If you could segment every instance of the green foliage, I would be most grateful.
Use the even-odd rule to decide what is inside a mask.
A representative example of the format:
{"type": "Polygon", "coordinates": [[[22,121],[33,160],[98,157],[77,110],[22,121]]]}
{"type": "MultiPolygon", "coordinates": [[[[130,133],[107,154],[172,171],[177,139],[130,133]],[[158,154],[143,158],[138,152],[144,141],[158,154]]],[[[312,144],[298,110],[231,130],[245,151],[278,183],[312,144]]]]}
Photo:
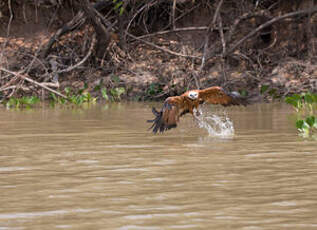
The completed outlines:
{"type": "Polygon", "coordinates": [[[120,1],[116,0],[113,0],[114,5],[115,3],[114,9],[119,11],[119,14],[120,16],[124,13],[123,0],[118,0],[120,1]]]}
{"type": "Polygon", "coordinates": [[[317,106],[317,95],[309,92],[305,93],[300,94],[302,95],[296,94],[285,98],[285,102],[293,106],[297,114],[296,127],[302,136],[307,137],[308,137],[312,135],[317,132],[317,120],[316,116],[317,106]]]}
{"type": "Polygon", "coordinates": [[[244,89],[240,90],[239,91],[240,95],[244,97],[247,97],[248,95],[248,91],[244,89]]]}
{"type": "Polygon", "coordinates": [[[293,95],[285,98],[285,102],[293,106],[293,107],[296,111],[297,112],[303,108],[303,104],[302,97],[300,95],[296,94],[293,95]]]}
{"type": "Polygon", "coordinates": [[[24,96],[20,98],[12,97],[6,102],[6,107],[9,108],[13,107],[16,108],[30,108],[39,102],[40,102],[40,99],[38,97],[34,96],[24,96]]]}
{"type": "Polygon", "coordinates": [[[108,101],[109,99],[109,97],[107,93],[107,89],[106,88],[102,88],[101,90],[102,96],[104,99],[108,101]]]}
{"type": "Polygon", "coordinates": [[[269,89],[269,85],[262,85],[260,91],[261,94],[263,94],[269,89]]]}
{"type": "Polygon", "coordinates": [[[120,81],[120,80],[119,76],[115,75],[112,75],[111,79],[114,83],[118,84],[120,81]]]}
{"type": "Polygon", "coordinates": [[[277,99],[281,97],[278,94],[277,90],[274,88],[270,88],[270,86],[268,85],[262,85],[260,89],[260,92],[262,95],[266,95],[265,94],[270,96],[274,99],[277,99]]]}
{"type": "Polygon", "coordinates": [[[125,89],[122,87],[118,87],[116,88],[112,88],[110,91],[110,93],[112,97],[115,101],[117,101],[121,100],[121,96],[124,92],[125,94],[125,89]]]}
{"type": "Polygon", "coordinates": [[[63,105],[72,104],[78,106],[85,104],[89,105],[90,104],[95,104],[97,100],[97,98],[96,97],[92,97],[90,93],[85,91],[85,90],[87,87],[87,85],[85,85],[84,88],[80,89],[76,92],[73,92],[71,88],[67,87],[64,90],[66,94],[67,98],[67,99],[60,97],[58,97],[54,94],[50,94],[50,104],[53,106],[57,105],[55,104],[63,105]]]}
{"type": "Polygon", "coordinates": [[[157,95],[157,94],[162,92],[162,89],[159,84],[153,83],[151,83],[148,88],[147,91],[146,90],[148,96],[152,96],[157,95]]]}
{"type": "Polygon", "coordinates": [[[116,101],[120,101],[121,99],[122,94],[124,94],[126,90],[124,89],[126,88],[120,87],[117,87],[113,88],[108,91],[107,90],[106,88],[102,88],[101,91],[102,97],[107,101],[112,101],[110,102],[116,101]]]}
{"type": "Polygon", "coordinates": [[[49,98],[50,100],[50,104],[51,106],[55,106],[57,104],[63,105],[67,103],[67,99],[66,99],[62,97],[57,97],[55,94],[51,93],[49,98]]]}
{"type": "Polygon", "coordinates": [[[71,103],[79,106],[85,103],[88,104],[95,104],[97,99],[97,98],[90,96],[92,95],[88,92],[81,92],[81,93],[69,96],[68,99],[71,103]]]}

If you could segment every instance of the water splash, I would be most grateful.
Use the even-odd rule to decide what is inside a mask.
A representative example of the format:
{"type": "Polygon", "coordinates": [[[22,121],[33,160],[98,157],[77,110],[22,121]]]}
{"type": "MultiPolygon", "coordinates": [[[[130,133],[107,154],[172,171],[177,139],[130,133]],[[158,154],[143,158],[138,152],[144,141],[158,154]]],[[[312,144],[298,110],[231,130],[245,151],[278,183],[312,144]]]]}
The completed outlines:
{"type": "Polygon", "coordinates": [[[194,116],[196,119],[200,128],[203,128],[207,130],[209,134],[209,136],[228,137],[232,137],[234,134],[234,129],[232,121],[230,120],[225,112],[221,115],[219,116],[215,114],[209,115],[208,113],[204,113],[201,109],[197,109],[199,110],[194,111],[194,116]]]}

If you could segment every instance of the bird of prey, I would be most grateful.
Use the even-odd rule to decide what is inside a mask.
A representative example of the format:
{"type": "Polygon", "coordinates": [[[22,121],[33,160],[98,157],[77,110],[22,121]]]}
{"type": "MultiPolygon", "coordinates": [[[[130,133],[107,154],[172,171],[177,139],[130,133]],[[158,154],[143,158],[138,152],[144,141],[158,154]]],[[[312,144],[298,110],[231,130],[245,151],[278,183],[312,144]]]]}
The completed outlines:
{"type": "Polygon", "coordinates": [[[154,124],[149,128],[152,129],[153,133],[161,132],[161,133],[172,128],[176,128],[180,117],[188,113],[193,114],[198,108],[200,104],[205,103],[216,104],[220,104],[224,106],[237,105],[242,105],[246,106],[248,103],[246,98],[241,96],[238,92],[227,92],[221,87],[217,86],[213,86],[205,89],[199,90],[191,90],[186,92],[179,96],[168,97],[165,101],[160,112],[153,107],[152,111],[155,116],[153,120],[146,121],[154,124]]]}

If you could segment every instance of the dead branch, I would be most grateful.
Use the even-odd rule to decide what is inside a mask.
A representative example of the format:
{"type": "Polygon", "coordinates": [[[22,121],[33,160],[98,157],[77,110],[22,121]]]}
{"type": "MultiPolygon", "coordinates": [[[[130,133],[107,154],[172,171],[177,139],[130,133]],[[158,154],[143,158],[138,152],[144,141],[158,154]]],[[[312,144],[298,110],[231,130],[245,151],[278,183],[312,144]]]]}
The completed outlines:
{"type": "MultiPolygon", "coordinates": [[[[47,57],[52,47],[59,38],[68,33],[74,31],[74,30],[79,28],[86,22],[86,18],[83,11],[79,11],[72,20],[68,22],[61,28],[57,30],[55,34],[51,37],[49,41],[45,47],[42,52],[42,57],[47,57]]],[[[107,1],[100,1],[96,3],[91,6],[98,11],[102,10],[111,4],[111,2],[107,1]]]]}
{"type": "Polygon", "coordinates": [[[60,73],[69,72],[73,70],[83,64],[89,57],[94,49],[94,48],[96,44],[96,33],[94,33],[92,39],[90,47],[85,57],[80,61],[76,64],[65,69],[57,71],[56,73],[60,73]]]}
{"type": "Polygon", "coordinates": [[[172,26],[173,30],[176,29],[175,21],[175,17],[176,3],[177,0],[173,0],[172,12],[171,17],[172,15],[172,26]]]}
{"type": "Polygon", "coordinates": [[[208,47],[209,43],[209,40],[210,34],[215,26],[218,16],[222,3],[223,5],[223,0],[220,0],[218,4],[213,18],[211,22],[208,27],[205,37],[204,49],[201,63],[200,70],[201,72],[203,69],[205,64],[207,52],[208,47]]]}
{"type": "Polygon", "coordinates": [[[226,42],[224,36],[223,30],[222,27],[223,27],[222,24],[222,20],[220,16],[218,18],[219,29],[221,41],[223,49],[223,52],[221,53],[225,54],[226,52],[226,42]]]}
{"type": "Polygon", "coordinates": [[[236,19],[235,18],[234,22],[230,28],[228,34],[226,38],[226,42],[228,43],[231,42],[232,37],[234,33],[235,32],[237,27],[241,22],[250,18],[259,17],[265,17],[271,19],[272,17],[269,13],[269,12],[265,10],[260,10],[262,11],[252,12],[248,12],[240,16],[236,19]]]}
{"type": "Polygon", "coordinates": [[[42,55],[45,59],[49,53],[51,49],[55,42],[59,40],[60,37],[69,32],[71,32],[78,28],[84,24],[86,19],[84,16],[84,14],[81,10],[81,12],[77,13],[75,17],[61,28],[56,31],[56,32],[51,38],[44,49],[43,50],[43,55],[42,55]]]}
{"type": "Polygon", "coordinates": [[[241,39],[233,45],[227,51],[224,55],[224,56],[228,56],[231,53],[245,41],[256,34],[257,33],[261,30],[281,20],[292,17],[297,16],[303,14],[311,14],[315,12],[317,12],[317,6],[309,9],[303,10],[302,10],[285,14],[281,16],[275,17],[259,26],[241,39]]]}
{"type": "Polygon", "coordinates": [[[201,59],[201,57],[197,56],[188,55],[175,52],[165,48],[155,45],[155,44],[142,39],[140,39],[137,37],[129,33],[126,34],[134,39],[142,42],[157,49],[161,50],[167,53],[177,56],[188,58],[201,59]]]}
{"type": "MultiPolygon", "coordinates": [[[[192,9],[187,10],[176,18],[175,19],[175,23],[182,18],[190,13],[197,8],[201,6],[201,3],[199,3],[197,4],[191,8],[192,9]]],[[[170,28],[171,24],[170,22],[162,29],[164,30],[168,28],[170,28]]]]}
{"type": "MultiPolygon", "coordinates": [[[[6,72],[11,74],[23,80],[27,81],[31,83],[47,90],[53,93],[66,99],[68,98],[64,95],[44,85],[43,84],[31,79],[32,78],[26,77],[27,76],[21,74],[21,73],[11,71],[6,69],[2,67],[0,67],[0,71],[6,72]]],[[[3,91],[2,87],[1,89],[0,87],[0,91],[3,91]]]]}
{"type": "Polygon", "coordinates": [[[220,15],[219,14],[218,19],[219,29],[220,35],[222,46],[222,57],[221,59],[223,76],[222,74],[222,80],[224,83],[227,79],[226,64],[226,58],[225,60],[224,55],[226,51],[226,44],[223,31],[222,28],[222,19],[220,15]]]}
{"type": "Polygon", "coordinates": [[[87,19],[89,19],[90,23],[93,27],[95,31],[96,34],[97,44],[96,46],[97,48],[95,53],[98,58],[103,58],[107,52],[107,48],[110,42],[111,37],[110,36],[110,32],[111,28],[104,27],[108,24],[101,14],[92,6],[88,0],[80,0],[80,5],[81,5],[85,15],[87,19]]]}
{"type": "Polygon", "coordinates": [[[0,54],[0,63],[2,63],[2,59],[4,51],[8,41],[10,33],[12,20],[13,20],[13,13],[11,4],[11,0],[8,0],[8,6],[10,14],[10,16],[7,28],[7,36],[6,40],[3,44],[2,51],[0,54]]]}
{"type": "MultiPolygon", "coordinates": [[[[206,26],[201,26],[197,27],[188,27],[180,28],[176,28],[172,30],[159,31],[154,33],[144,35],[140,36],[138,36],[139,39],[143,39],[145,38],[152,37],[160,35],[164,35],[164,34],[180,32],[187,31],[206,30],[210,27],[206,26]]],[[[214,30],[219,30],[219,28],[217,27],[215,27],[214,30]]],[[[224,28],[222,29],[226,30],[229,28],[224,28]]]]}
{"type": "Polygon", "coordinates": [[[143,11],[146,7],[149,8],[154,5],[158,3],[158,1],[154,1],[154,0],[144,5],[133,15],[128,24],[125,30],[124,35],[124,36],[128,35],[128,32],[131,25],[134,20],[137,16],[139,14],[143,11]]]}

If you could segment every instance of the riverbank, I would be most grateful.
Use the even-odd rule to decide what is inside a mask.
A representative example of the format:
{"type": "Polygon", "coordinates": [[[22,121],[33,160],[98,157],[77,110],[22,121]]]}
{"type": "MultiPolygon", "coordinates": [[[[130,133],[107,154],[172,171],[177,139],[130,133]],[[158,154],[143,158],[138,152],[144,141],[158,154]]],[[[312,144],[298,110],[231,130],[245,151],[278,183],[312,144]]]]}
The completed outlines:
{"type": "MultiPolygon", "coordinates": [[[[160,30],[161,26],[169,21],[159,21],[154,23],[152,33],[136,32],[137,37],[128,33],[123,36],[117,31],[112,32],[102,57],[99,51],[105,48],[100,42],[94,31],[94,24],[86,24],[57,37],[59,31],[75,19],[74,13],[70,13],[69,8],[58,8],[57,4],[50,7],[41,6],[36,15],[32,4],[21,4],[13,2],[15,16],[9,27],[9,13],[1,19],[4,23],[0,30],[0,68],[0,96],[4,99],[34,95],[47,100],[52,93],[58,96],[57,92],[65,96],[70,88],[74,92],[83,91],[88,92],[94,97],[100,98],[106,94],[108,98],[115,98],[119,90],[121,100],[145,101],[150,100],[162,100],[169,96],[178,95],[189,89],[202,88],[219,85],[231,91],[236,91],[260,101],[308,91],[317,93],[317,75],[316,40],[313,35],[316,24],[307,31],[303,30],[308,22],[304,20],[293,19],[268,26],[264,31],[251,39],[245,39],[248,35],[271,18],[279,21],[279,14],[287,15],[291,9],[288,5],[270,9],[270,12],[260,10],[255,13],[252,12],[252,3],[244,5],[246,14],[236,13],[234,6],[224,5],[222,10],[230,10],[242,18],[233,22],[232,16],[221,15],[228,25],[222,29],[226,35],[224,41],[217,28],[209,35],[210,43],[206,43],[206,27],[204,22],[208,20],[210,13],[203,8],[195,10],[177,22],[175,30],[160,30]],[[233,52],[225,55],[226,51],[244,39],[244,43],[233,52]],[[56,9],[57,18],[49,18],[51,8],[56,9]],[[310,33],[310,42],[304,37],[310,33]],[[205,46],[209,44],[209,55],[205,46]]],[[[184,8],[192,6],[188,3],[178,3],[184,8]]],[[[141,25],[137,24],[131,30],[141,29],[141,25]]],[[[312,13],[310,24],[316,19],[312,13]]],[[[306,6],[299,4],[299,8],[306,6]]],[[[211,6],[216,8],[217,4],[211,6]]]]}
{"type": "MultiPolygon", "coordinates": [[[[119,87],[125,89],[121,98],[125,100],[162,100],[169,96],[178,95],[189,89],[209,87],[215,85],[222,85],[228,89],[232,90],[255,97],[262,96],[263,99],[269,99],[273,97],[283,97],[290,94],[310,91],[317,93],[317,64],[308,61],[291,58],[287,58],[276,65],[268,65],[264,67],[265,71],[259,76],[255,70],[248,69],[244,61],[238,62],[236,66],[231,65],[227,68],[225,82],[222,76],[222,67],[220,62],[209,66],[203,72],[199,72],[200,65],[191,59],[169,55],[162,51],[137,42],[131,44],[129,55],[124,55],[123,50],[121,53],[117,42],[113,41],[109,52],[112,56],[111,63],[104,63],[104,68],[107,64],[107,70],[100,68],[80,68],[69,73],[60,74],[58,84],[55,85],[47,79],[48,86],[53,86],[57,90],[64,93],[66,88],[71,88],[75,90],[84,89],[96,97],[101,95],[101,89],[105,87],[109,91],[119,87]]],[[[18,67],[27,65],[22,58],[20,61],[16,53],[26,50],[31,53],[31,47],[35,48],[34,44],[38,44],[43,38],[39,37],[28,42],[24,42],[19,38],[10,40],[5,52],[6,58],[11,60],[9,65],[11,69],[18,71],[18,67]]],[[[20,96],[27,95],[42,95],[42,88],[31,83],[26,83],[17,94],[20,96]]],[[[195,50],[176,41],[160,39],[156,43],[163,47],[171,49],[171,46],[177,46],[181,49],[187,49],[189,53],[199,55],[195,50]]],[[[2,88],[7,87],[4,76],[2,79],[2,88]]],[[[6,90],[2,91],[4,95],[9,92],[9,87],[6,90]]],[[[48,98],[49,92],[46,91],[44,98],[48,98]]]]}

